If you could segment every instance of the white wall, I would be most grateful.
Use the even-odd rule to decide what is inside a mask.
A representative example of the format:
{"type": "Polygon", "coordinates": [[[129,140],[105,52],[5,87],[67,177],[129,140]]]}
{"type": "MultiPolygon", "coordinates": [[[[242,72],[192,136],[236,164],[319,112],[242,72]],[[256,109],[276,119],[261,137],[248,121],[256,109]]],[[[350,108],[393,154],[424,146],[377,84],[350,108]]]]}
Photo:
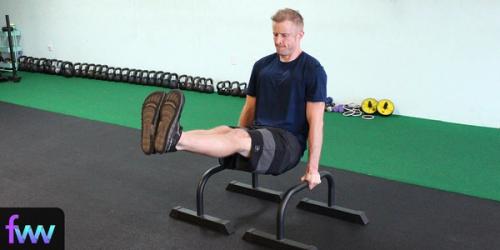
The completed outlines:
{"type": "Polygon", "coordinates": [[[287,7],[299,9],[305,18],[305,36],[302,48],[320,60],[329,75],[328,92],[336,102],[359,102],[366,97],[389,98],[395,102],[399,114],[466,124],[500,128],[500,0],[323,0],[319,1],[213,0],[172,0],[168,1],[138,0],[69,1],[57,0],[0,0],[0,14],[10,14],[12,20],[22,32],[25,53],[32,56],[64,59],[76,62],[93,62],[117,66],[170,71],[213,77],[216,81],[224,79],[247,81],[254,61],[263,56],[273,52],[270,17],[278,8],[287,7]],[[55,48],[53,52],[48,51],[49,44],[55,48]]]}

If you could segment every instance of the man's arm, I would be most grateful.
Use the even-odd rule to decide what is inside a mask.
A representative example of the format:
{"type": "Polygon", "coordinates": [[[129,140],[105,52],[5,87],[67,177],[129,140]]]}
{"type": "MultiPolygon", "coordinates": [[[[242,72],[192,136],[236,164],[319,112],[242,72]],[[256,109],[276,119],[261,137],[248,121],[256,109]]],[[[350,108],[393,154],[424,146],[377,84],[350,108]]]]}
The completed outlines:
{"type": "Polygon", "coordinates": [[[307,102],[306,109],[306,116],[308,121],[309,129],[308,137],[309,151],[309,156],[305,173],[301,180],[309,182],[309,189],[312,189],[321,182],[320,177],[318,170],[320,157],[322,148],[323,136],[323,120],[325,104],[324,102],[307,102]]]}
{"type": "Polygon", "coordinates": [[[247,94],[245,104],[241,112],[238,126],[241,127],[248,127],[252,125],[254,120],[255,112],[256,98],[252,96],[248,95],[247,94]]]}

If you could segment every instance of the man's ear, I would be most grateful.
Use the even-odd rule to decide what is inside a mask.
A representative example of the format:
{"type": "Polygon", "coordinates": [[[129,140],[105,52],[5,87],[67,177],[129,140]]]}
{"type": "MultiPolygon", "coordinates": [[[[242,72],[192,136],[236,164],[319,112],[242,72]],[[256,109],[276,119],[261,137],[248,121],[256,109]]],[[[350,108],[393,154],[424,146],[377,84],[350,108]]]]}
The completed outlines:
{"type": "Polygon", "coordinates": [[[304,35],[304,31],[299,31],[298,34],[300,39],[302,39],[304,35]]]}

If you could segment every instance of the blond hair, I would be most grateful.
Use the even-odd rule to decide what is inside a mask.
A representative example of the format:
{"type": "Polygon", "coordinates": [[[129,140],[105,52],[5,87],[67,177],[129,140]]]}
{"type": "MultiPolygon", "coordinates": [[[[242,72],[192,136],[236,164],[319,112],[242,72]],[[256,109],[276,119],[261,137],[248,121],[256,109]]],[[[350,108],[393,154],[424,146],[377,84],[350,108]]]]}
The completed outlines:
{"type": "Polygon", "coordinates": [[[290,21],[301,28],[303,28],[304,25],[303,18],[299,12],[295,10],[288,8],[284,8],[286,9],[281,9],[276,12],[271,18],[272,21],[277,23],[285,21],[290,21]]]}

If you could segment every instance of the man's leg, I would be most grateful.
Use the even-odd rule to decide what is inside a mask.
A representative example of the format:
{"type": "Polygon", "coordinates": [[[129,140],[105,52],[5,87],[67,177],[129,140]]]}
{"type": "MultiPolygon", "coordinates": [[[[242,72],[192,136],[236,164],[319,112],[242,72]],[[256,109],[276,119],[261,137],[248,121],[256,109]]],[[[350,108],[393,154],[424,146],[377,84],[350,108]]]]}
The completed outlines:
{"type": "MultiPolygon", "coordinates": [[[[153,132],[156,132],[154,136],[154,152],[159,153],[173,152],[179,150],[183,150],[215,157],[223,157],[238,153],[246,157],[250,156],[251,139],[247,131],[239,128],[234,129],[227,126],[222,126],[209,130],[198,130],[183,132],[179,122],[184,102],[184,97],[181,91],[176,90],[172,90],[157,102],[150,112],[144,112],[146,106],[143,106],[143,121],[148,120],[142,124],[143,128],[150,128],[142,135],[142,144],[148,146],[153,141],[148,139],[153,136],[153,132]]],[[[144,103],[149,103],[148,97],[144,103]]]]}
{"type": "Polygon", "coordinates": [[[203,135],[214,134],[226,133],[230,130],[232,129],[232,128],[228,126],[223,125],[211,129],[205,130],[190,130],[189,132],[193,134],[203,135]]]}
{"type": "Polygon", "coordinates": [[[183,132],[176,147],[177,150],[182,150],[207,155],[213,157],[225,157],[233,154],[238,153],[245,157],[250,156],[251,139],[247,131],[239,128],[233,129],[226,126],[222,126],[209,130],[199,130],[183,132]]]}

